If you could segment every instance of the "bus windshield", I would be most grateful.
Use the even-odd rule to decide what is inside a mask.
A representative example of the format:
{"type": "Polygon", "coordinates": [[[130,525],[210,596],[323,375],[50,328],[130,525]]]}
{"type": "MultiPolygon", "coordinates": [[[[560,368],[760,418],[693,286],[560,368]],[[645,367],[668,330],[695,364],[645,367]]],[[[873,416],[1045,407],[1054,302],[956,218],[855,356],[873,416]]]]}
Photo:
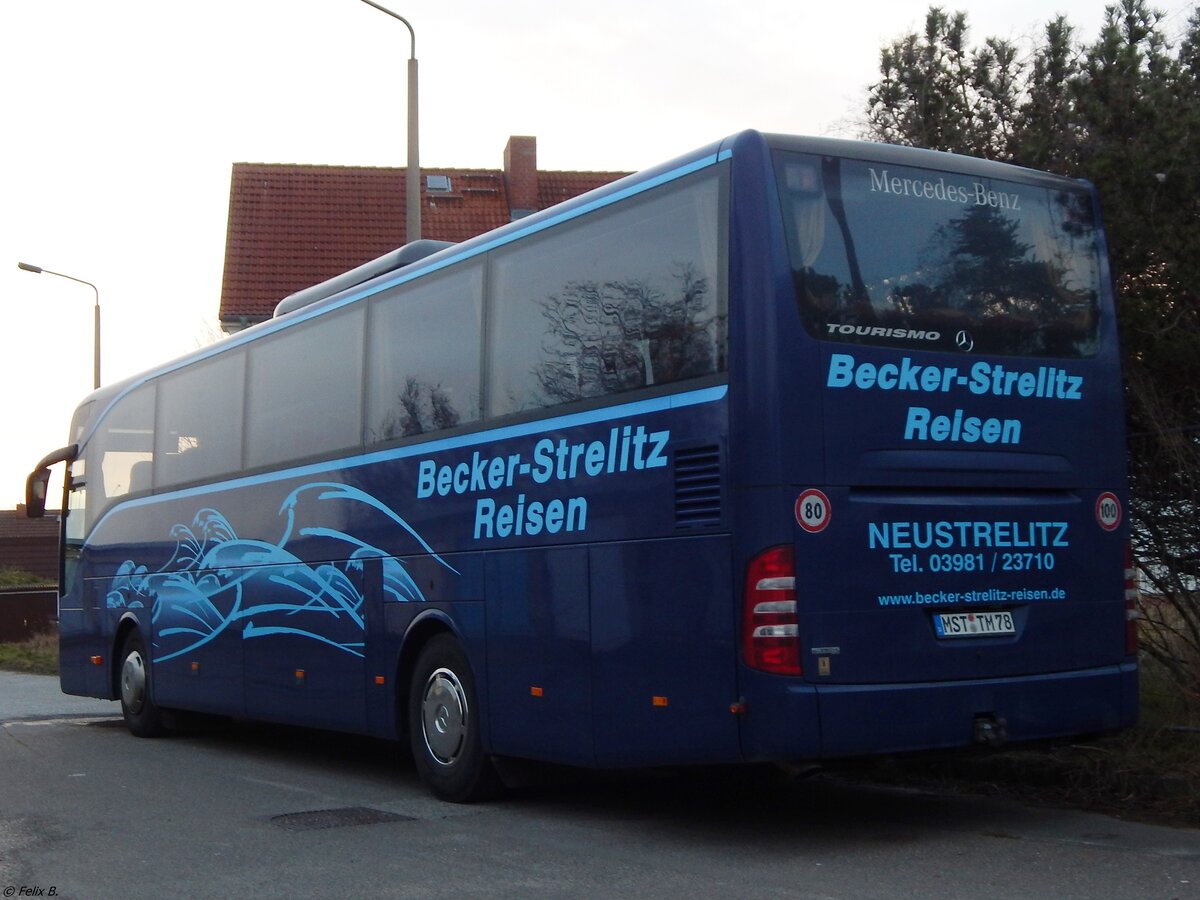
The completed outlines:
{"type": "Polygon", "coordinates": [[[799,313],[810,334],[827,340],[951,349],[1003,355],[1085,358],[1097,352],[1099,273],[1097,239],[1090,195],[1085,187],[1062,189],[874,162],[780,151],[775,157],[799,313]]]}

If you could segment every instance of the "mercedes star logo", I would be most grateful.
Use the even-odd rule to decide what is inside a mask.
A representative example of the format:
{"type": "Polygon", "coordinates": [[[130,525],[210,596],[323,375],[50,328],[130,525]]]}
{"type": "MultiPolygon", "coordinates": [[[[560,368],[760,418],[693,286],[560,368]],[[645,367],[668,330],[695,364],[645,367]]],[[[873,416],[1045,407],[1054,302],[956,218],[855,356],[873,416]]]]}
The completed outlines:
{"type": "Polygon", "coordinates": [[[973,350],[974,345],[974,341],[969,332],[965,330],[961,330],[957,332],[955,340],[956,345],[962,352],[969,352],[973,350]]]}

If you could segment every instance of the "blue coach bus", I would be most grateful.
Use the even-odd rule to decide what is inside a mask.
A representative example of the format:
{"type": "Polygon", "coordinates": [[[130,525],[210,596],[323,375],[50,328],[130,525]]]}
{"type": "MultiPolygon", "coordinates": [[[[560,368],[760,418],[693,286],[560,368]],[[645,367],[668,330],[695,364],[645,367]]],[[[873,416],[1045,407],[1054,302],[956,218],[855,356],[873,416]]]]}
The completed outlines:
{"type": "Polygon", "coordinates": [[[30,512],[42,508],[51,464],[66,461],[60,627],[62,688],[69,693],[120,699],[129,729],[146,737],[169,729],[175,711],[211,712],[407,740],[428,786],[446,800],[475,800],[496,786],[495,760],[515,758],[597,767],[812,760],[1101,732],[1129,725],[1136,715],[1136,638],[1128,581],[1122,394],[1112,292],[1095,192],[1087,184],[992,162],[908,148],[746,132],[458,245],[404,251],[281,304],[274,319],[88,397],[74,414],[68,446],[47,456],[29,478],[30,512]]]}

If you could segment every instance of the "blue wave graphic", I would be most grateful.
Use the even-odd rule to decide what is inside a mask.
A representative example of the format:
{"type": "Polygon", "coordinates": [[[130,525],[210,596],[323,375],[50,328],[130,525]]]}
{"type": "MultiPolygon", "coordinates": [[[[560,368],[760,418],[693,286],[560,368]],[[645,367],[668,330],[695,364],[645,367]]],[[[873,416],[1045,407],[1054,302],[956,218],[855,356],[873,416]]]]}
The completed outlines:
{"type": "Polygon", "coordinates": [[[240,538],[221,512],[207,507],[197,512],[190,525],[176,524],[168,532],[176,544],[170,560],[154,573],[130,559],[120,565],[105,597],[109,609],[151,608],[156,663],[195,651],[231,628],[240,628],[243,639],[288,635],[310,639],[359,657],[364,655],[363,597],[358,585],[365,558],[382,561],[384,602],[420,602],[426,599],[401,562],[390,554],[341,529],[323,524],[301,525],[301,521],[358,521],[365,515],[383,515],[441,565],[458,575],[401,516],[367,493],[343,484],[319,482],[300,486],[286,497],[278,513],[283,520],[282,535],[275,543],[240,538]],[[322,555],[339,562],[311,565],[287,548],[302,540],[322,541],[322,555]]]}

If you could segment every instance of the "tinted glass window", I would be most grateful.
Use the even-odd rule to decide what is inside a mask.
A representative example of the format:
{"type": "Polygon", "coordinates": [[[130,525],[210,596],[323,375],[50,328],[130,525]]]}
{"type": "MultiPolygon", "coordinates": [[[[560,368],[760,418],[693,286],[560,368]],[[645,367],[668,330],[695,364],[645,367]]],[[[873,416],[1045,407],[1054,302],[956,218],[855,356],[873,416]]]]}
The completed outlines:
{"type": "Polygon", "coordinates": [[[78,407],[73,416],[70,428],[70,432],[69,443],[78,444],[83,436],[91,417],[95,401],[88,401],[78,407]]]}
{"type": "Polygon", "coordinates": [[[452,273],[431,275],[393,289],[372,300],[369,312],[366,441],[377,442],[438,431],[480,419],[480,363],[483,281],[482,264],[456,267],[452,273]]]}
{"type": "Polygon", "coordinates": [[[164,376],[159,382],[155,470],[155,485],[160,488],[204,479],[238,470],[241,464],[245,355],[239,352],[222,354],[211,360],[164,376]]]}
{"type": "Polygon", "coordinates": [[[246,465],[252,468],[334,452],[358,445],[361,439],[361,390],[364,311],[360,303],[357,308],[325,315],[257,342],[250,350],[247,368],[246,465]]]}
{"type": "Polygon", "coordinates": [[[724,370],[725,309],[722,259],[721,179],[711,172],[550,230],[496,254],[490,282],[488,403],[491,416],[613,394],[724,370]]]}
{"type": "Polygon", "coordinates": [[[63,559],[63,589],[64,593],[73,589],[80,575],[80,556],[87,528],[91,524],[92,518],[88,516],[88,496],[85,467],[83,459],[76,459],[70,464],[69,471],[72,485],[67,494],[67,508],[64,513],[65,519],[62,553],[63,559]]]}
{"type": "Polygon", "coordinates": [[[1026,184],[875,163],[781,152],[777,157],[777,172],[799,306],[806,327],[813,335],[831,340],[953,348],[1000,354],[1075,357],[1091,355],[1097,349],[1099,268],[1090,194],[1082,189],[1051,190],[1026,184]]]}
{"type": "Polygon", "coordinates": [[[93,506],[98,512],[106,507],[111,500],[129,494],[149,491],[153,484],[153,461],[155,410],[155,385],[151,383],[139,388],[120,398],[104,416],[92,437],[87,448],[86,479],[89,506],[93,506]]]}

